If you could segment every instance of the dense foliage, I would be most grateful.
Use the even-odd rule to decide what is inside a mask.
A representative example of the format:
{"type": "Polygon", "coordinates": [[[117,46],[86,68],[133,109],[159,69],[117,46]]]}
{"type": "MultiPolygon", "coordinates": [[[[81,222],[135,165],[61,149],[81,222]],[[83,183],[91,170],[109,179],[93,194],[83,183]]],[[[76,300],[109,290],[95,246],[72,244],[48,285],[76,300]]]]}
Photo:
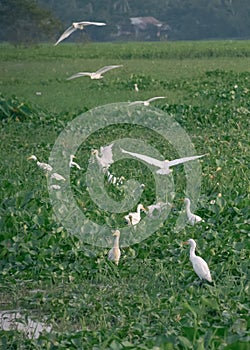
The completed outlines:
{"type": "MultiPolygon", "coordinates": [[[[132,349],[247,350],[249,346],[249,227],[250,219],[249,166],[249,132],[250,98],[249,43],[237,42],[208,43],[172,43],[171,48],[154,43],[140,44],[139,51],[136,42],[115,48],[107,44],[70,45],[54,48],[50,45],[33,48],[15,48],[7,45],[1,52],[1,80],[2,94],[0,100],[1,175],[0,212],[0,310],[18,310],[26,316],[21,322],[27,322],[27,316],[52,325],[52,331],[43,333],[38,339],[28,339],[27,334],[14,330],[0,332],[0,348],[10,350],[57,350],[76,349],[111,350],[132,349]],[[202,163],[202,185],[197,212],[205,221],[196,226],[187,226],[177,233],[174,229],[177,213],[182,209],[183,185],[180,180],[181,170],[175,172],[176,187],[180,189],[170,216],[160,229],[143,242],[123,249],[119,267],[107,260],[108,249],[101,249],[92,254],[79,238],[70,234],[54,217],[48,193],[46,176],[28,156],[35,154],[43,161],[47,161],[57,136],[79,113],[102,104],[120,101],[142,100],[156,95],[167,96],[166,100],[161,100],[153,105],[173,116],[189,135],[198,153],[209,153],[202,163]],[[180,242],[192,237],[197,240],[199,254],[209,263],[214,283],[199,285],[190,263],[187,250],[180,242]],[[110,72],[100,81],[92,81],[86,77],[73,81],[65,80],[69,75],[83,69],[94,70],[110,62],[124,65],[122,69],[110,72]],[[134,92],[134,83],[139,85],[139,93],[134,92]]],[[[105,220],[112,224],[112,217],[91,203],[82,185],[81,176],[72,168],[71,182],[82,210],[87,210],[92,220],[105,220]]],[[[144,204],[149,205],[155,200],[151,188],[151,177],[145,176],[145,167],[138,167],[138,173],[134,172],[134,164],[113,164],[117,175],[125,175],[126,179],[134,177],[145,184],[144,204]]],[[[77,155],[77,161],[85,168],[93,148],[105,145],[116,132],[115,127],[95,134],[84,143],[77,155]]],[[[142,131],[125,128],[119,131],[122,136],[150,137],[142,131]]],[[[116,189],[110,188],[110,195],[117,195],[116,189]]]]}

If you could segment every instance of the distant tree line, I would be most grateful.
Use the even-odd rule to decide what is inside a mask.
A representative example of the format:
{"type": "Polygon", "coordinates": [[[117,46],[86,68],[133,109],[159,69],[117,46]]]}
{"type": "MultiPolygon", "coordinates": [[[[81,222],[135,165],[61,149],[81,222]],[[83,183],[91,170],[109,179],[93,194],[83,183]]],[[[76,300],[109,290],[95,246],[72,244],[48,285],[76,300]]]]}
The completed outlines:
{"type": "Polygon", "coordinates": [[[88,20],[99,21],[105,21],[108,25],[102,28],[89,28],[82,37],[74,35],[68,40],[74,41],[80,38],[86,40],[90,38],[97,41],[122,40],[195,40],[235,38],[250,39],[250,0],[244,0],[36,0],[1,0],[0,15],[0,41],[6,41],[16,43],[28,43],[55,40],[62,31],[74,21],[88,20]],[[152,17],[162,23],[161,27],[154,24],[136,26],[132,24],[131,18],[152,17]]]}

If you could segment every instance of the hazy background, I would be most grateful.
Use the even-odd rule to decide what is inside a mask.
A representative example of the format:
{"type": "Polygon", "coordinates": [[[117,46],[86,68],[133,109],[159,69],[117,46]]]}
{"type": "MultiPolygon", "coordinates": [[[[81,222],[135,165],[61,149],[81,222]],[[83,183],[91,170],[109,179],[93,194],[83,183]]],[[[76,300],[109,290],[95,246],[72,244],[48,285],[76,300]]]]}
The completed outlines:
{"type": "Polygon", "coordinates": [[[1,0],[0,13],[0,42],[22,43],[29,44],[33,43],[54,41],[73,21],[97,21],[106,22],[107,26],[102,28],[90,27],[85,31],[74,33],[66,40],[71,42],[98,41],[129,41],[133,40],[148,41],[185,40],[228,39],[250,39],[250,0],[135,0],[36,0],[1,0]]]}

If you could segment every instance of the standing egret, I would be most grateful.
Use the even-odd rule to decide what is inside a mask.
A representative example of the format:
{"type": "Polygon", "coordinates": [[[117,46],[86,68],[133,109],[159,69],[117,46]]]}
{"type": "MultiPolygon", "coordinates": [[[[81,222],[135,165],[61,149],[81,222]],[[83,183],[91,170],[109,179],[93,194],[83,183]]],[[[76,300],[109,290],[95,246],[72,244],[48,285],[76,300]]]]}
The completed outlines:
{"type": "Polygon", "coordinates": [[[184,202],[186,206],[186,211],[188,219],[188,220],[192,226],[193,225],[201,221],[203,221],[201,217],[192,213],[190,209],[190,199],[185,197],[184,202]]]}
{"type": "Polygon", "coordinates": [[[66,179],[61,175],[57,173],[52,173],[51,176],[51,178],[56,180],[59,181],[66,181],[66,179]]]}
{"type": "Polygon", "coordinates": [[[76,167],[77,169],[81,169],[81,167],[77,163],[72,160],[77,157],[73,156],[75,155],[70,155],[70,158],[69,167],[76,167]]]}
{"type": "Polygon", "coordinates": [[[138,84],[136,82],[134,85],[134,90],[137,92],[139,92],[138,84]]]}
{"type": "Polygon", "coordinates": [[[28,160],[32,160],[31,159],[35,161],[36,161],[36,162],[38,166],[39,167],[43,170],[49,172],[53,170],[52,166],[46,163],[41,163],[43,162],[38,161],[37,157],[34,155],[33,155],[29,157],[28,160]]]}
{"type": "Polygon", "coordinates": [[[101,147],[100,148],[100,152],[96,149],[91,151],[93,156],[94,154],[99,164],[103,170],[104,170],[108,169],[113,162],[113,156],[112,151],[113,143],[107,146],[101,147]]]}
{"type": "Polygon", "coordinates": [[[122,149],[121,148],[122,153],[125,153],[142,160],[147,163],[151,165],[153,165],[159,168],[161,168],[156,171],[157,174],[165,175],[163,174],[169,174],[172,172],[172,168],[171,170],[170,167],[200,158],[205,156],[205,154],[203,155],[186,157],[169,161],[167,160],[161,161],[148,156],[136,153],[126,151],[122,149]]]}
{"type": "Polygon", "coordinates": [[[139,223],[141,219],[141,211],[142,209],[145,213],[146,211],[146,210],[142,204],[138,204],[136,212],[131,212],[127,215],[124,217],[128,225],[135,225],[139,223]]]}
{"type": "Polygon", "coordinates": [[[209,268],[205,260],[195,254],[196,243],[193,239],[189,239],[187,242],[183,242],[183,244],[189,244],[190,246],[190,260],[193,266],[193,268],[195,272],[201,280],[207,280],[208,282],[212,282],[212,280],[209,268]]]}
{"type": "Polygon", "coordinates": [[[101,79],[104,77],[101,75],[108,71],[117,68],[122,67],[122,65],[111,65],[109,66],[105,66],[101,68],[95,72],[80,72],[73,75],[68,78],[67,79],[67,80],[71,80],[76,78],[84,76],[88,76],[92,79],[101,79]]]}
{"type": "Polygon", "coordinates": [[[151,102],[158,99],[163,99],[167,97],[161,96],[156,96],[158,97],[154,97],[144,101],[135,101],[130,103],[129,105],[132,106],[130,105],[143,104],[145,106],[149,106],[151,102]]]}
{"type": "Polygon", "coordinates": [[[118,230],[116,230],[113,234],[114,238],[115,237],[113,246],[110,250],[108,254],[108,256],[109,260],[114,261],[116,265],[118,265],[120,260],[121,252],[119,246],[120,231],[118,230]]]}
{"type": "Polygon", "coordinates": [[[68,37],[75,31],[78,29],[82,30],[87,26],[91,25],[98,26],[105,26],[106,24],[107,23],[97,22],[93,22],[84,21],[80,22],[73,22],[71,26],[65,30],[66,31],[62,34],[54,45],[56,46],[57,45],[62,41],[68,37]]]}

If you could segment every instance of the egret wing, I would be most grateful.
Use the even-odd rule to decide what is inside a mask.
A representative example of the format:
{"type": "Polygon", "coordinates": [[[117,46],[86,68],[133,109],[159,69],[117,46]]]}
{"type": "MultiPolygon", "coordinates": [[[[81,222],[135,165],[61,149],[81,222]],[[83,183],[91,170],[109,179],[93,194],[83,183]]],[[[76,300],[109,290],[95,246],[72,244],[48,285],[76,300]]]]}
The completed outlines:
{"type": "Polygon", "coordinates": [[[122,67],[122,65],[113,65],[109,66],[105,66],[101,68],[94,73],[98,74],[102,74],[110,70],[117,68],[122,67]]]}
{"type": "Polygon", "coordinates": [[[54,45],[55,46],[62,41],[72,34],[73,32],[77,30],[77,28],[75,28],[72,24],[60,37],[54,45]]]}
{"type": "Polygon", "coordinates": [[[197,156],[193,156],[181,158],[177,159],[167,162],[168,167],[170,167],[180,164],[190,161],[198,159],[205,156],[206,155],[201,155],[197,156]]]}
{"type": "Polygon", "coordinates": [[[121,148],[122,153],[126,153],[131,155],[132,156],[142,160],[149,164],[153,165],[157,167],[162,168],[164,164],[164,161],[161,161],[148,156],[136,153],[126,151],[122,149],[121,148]]]}
{"type": "Polygon", "coordinates": [[[149,103],[153,101],[159,99],[163,99],[167,97],[159,96],[158,97],[154,97],[147,100],[149,103]]]}
{"type": "Polygon", "coordinates": [[[135,101],[133,102],[132,102],[128,105],[132,106],[130,105],[142,104],[145,102],[143,101],[135,101]]]}
{"type": "Polygon", "coordinates": [[[77,22],[77,24],[85,26],[91,25],[100,26],[105,26],[106,24],[107,23],[97,22],[91,22],[87,21],[83,21],[81,22],[77,22]]]}
{"type": "Polygon", "coordinates": [[[89,76],[92,74],[88,72],[80,72],[78,73],[77,73],[73,75],[68,78],[67,79],[67,80],[71,80],[79,77],[85,76],[89,76]]]}

